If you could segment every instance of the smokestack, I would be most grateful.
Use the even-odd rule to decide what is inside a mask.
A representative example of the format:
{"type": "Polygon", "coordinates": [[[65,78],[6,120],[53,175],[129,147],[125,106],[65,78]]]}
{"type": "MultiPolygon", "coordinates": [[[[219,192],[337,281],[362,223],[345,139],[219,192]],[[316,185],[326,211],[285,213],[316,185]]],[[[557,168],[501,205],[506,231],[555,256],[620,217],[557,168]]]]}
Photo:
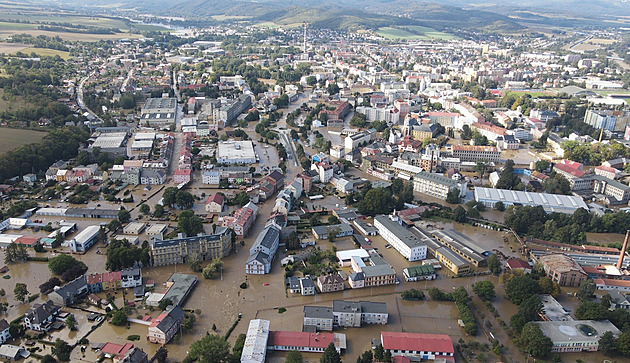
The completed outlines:
{"type": "Polygon", "coordinates": [[[630,230],[627,230],[627,231],[618,261],[616,265],[617,268],[620,269],[622,268],[623,262],[625,255],[629,239],[630,235],[630,230]]]}

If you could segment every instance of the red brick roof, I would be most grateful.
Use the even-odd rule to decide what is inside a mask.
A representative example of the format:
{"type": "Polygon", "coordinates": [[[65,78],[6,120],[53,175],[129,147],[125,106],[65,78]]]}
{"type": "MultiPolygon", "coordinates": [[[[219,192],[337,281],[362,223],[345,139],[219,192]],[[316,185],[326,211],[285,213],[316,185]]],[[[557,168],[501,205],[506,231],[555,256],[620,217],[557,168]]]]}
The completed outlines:
{"type": "Polygon", "coordinates": [[[212,202],[214,202],[217,204],[222,205],[224,201],[224,199],[223,195],[217,193],[208,197],[208,199],[206,202],[206,204],[208,204],[212,202]]]}
{"type": "Polygon", "coordinates": [[[383,348],[387,350],[425,351],[447,353],[454,353],[453,343],[451,339],[448,335],[436,334],[407,333],[395,332],[381,332],[383,348]]]}
{"type": "Polygon", "coordinates": [[[526,262],[520,259],[512,258],[514,259],[510,259],[507,261],[507,265],[511,268],[509,269],[516,269],[520,268],[527,269],[531,269],[531,266],[526,262]]]}
{"type": "Polygon", "coordinates": [[[567,173],[573,176],[578,178],[583,177],[585,173],[582,171],[570,165],[559,163],[554,165],[554,169],[567,173]]]}
{"type": "Polygon", "coordinates": [[[303,332],[281,331],[269,331],[269,340],[268,345],[273,346],[282,346],[303,347],[326,348],[330,343],[334,343],[334,333],[319,333],[303,332]]]}

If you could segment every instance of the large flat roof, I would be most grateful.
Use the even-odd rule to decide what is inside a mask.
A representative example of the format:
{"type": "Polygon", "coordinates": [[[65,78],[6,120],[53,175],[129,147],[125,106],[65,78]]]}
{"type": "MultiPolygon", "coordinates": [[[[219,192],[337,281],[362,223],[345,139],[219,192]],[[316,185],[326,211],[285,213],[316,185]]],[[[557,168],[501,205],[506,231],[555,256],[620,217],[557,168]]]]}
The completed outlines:
{"type": "Polygon", "coordinates": [[[267,345],[269,334],[270,320],[254,319],[250,321],[241,356],[241,362],[257,362],[264,363],[267,349],[267,345]]]}
{"type": "Polygon", "coordinates": [[[601,337],[606,331],[610,331],[616,336],[620,335],[621,331],[608,320],[597,321],[591,320],[573,320],[571,321],[551,321],[535,322],[541,329],[544,335],[550,338],[555,345],[565,343],[590,342],[597,343],[601,337]]]}
{"type": "Polygon", "coordinates": [[[104,149],[109,148],[114,148],[121,147],[127,137],[127,133],[107,133],[99,135],[92,145],[92,147],[99,147],[104,149]]]}
{"type": "Polygon", "coordinates": [[[571,213],[580,208],[589,209],[581,197],[554,194],[526,192],[522,191],[476,187],[474,191],[475,200],[483,202],[488,202],[495,203],[499,201],[510,205],[541,206],[548,212],[554,212],[571,213]]]}
{"type": "Polygon", "coordinates": [[[393,221],[386,215],[379,215],[374,218],[376,222],[376,220],[399,239],[409,247],[412,248],[425,245],[419,237],[409,231],[404,227],[393,221]]]}
{"type": "Polygon", "coordinates": [[[218,147],[217,157],[223,159],[236,159],[251,158],[255,158],[255,154],[253,144],[251,141],[225,141],[223,142],[219,142],[218,147]]]}

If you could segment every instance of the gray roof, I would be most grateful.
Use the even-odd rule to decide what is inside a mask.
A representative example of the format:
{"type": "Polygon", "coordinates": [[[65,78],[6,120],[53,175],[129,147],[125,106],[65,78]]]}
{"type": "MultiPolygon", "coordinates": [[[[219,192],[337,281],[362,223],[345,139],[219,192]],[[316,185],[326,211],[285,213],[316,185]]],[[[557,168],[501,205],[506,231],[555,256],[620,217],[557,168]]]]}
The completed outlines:
{"type": "Polygon", "coordinates": [[[337,300],[333,300],[333,312],[359,312],[366,313],[387,314],[387,308],[386,303],[382,302],[358,301],[360,302],[337,300]]]}
{"type": "Polygon", "coordinates": [[[326,225],[316,226],[312,228],[314,232],[318,235],[327,235],[330,230],[331,229],[336,227],[339,228],[339,234],[341,234],[349,232],[353,232],[353,230],[351,226],[347,224],[343,223],[339,223],[341,224],[331,225],[326,225]]]}
{"type": "Polygon", "coordinates": [[[265,227],[263,231],[258,235],[254,243],[254,247],[260,245],[269,249],[272,249],[273,245],[279,240],[280,232],[278,228],[273,225],[268,225],[270,226],[265,227]]]}
{"type": "Polygon", "coordinates": [[[218,228],[214,234],[206,234],[199,236],[188,237],[171,239],[169,240],[163,240],[155,239],[153,242],[153,248],[158,248],[174,246],[178,245],[181,243],[195,243],[202,239],[206,240],[213,241],[220,239],[222,235],[230,231],[226,228],[218,228]]]}
{"type": "Polygon", "coordinates": [[[162,299],[170,299],[173,304],[177,305],[181,305],[194,285],[197,283],[197,277],[193,275],[174,273],[168,280],[168,282],[175,282],[168,290],[162,299]]]}
{"type": "Polygon", "coordinates": [[[171,108],[175,109],[177,105],[177,99],[175,98],[148,98],[145,103],[143,107],[143,109],[159,108],[171,108]]]}
{"type": "Polygon", "coordinates": [[[425,245],[425,243],[416,235],[412,233],[404,227],[397,223],[391,220],[388,216],[384,215],[375,216],[375,220],[377,220],[388,230],[409,247],[412,248],[419,246],[425,245]]]}
{"type": "Polygon", "coordinates": [[[611,331],[616,338],[622,332],[617,328],[608,320],[597,321],[591,320],[576,320],[574,321],[549,321],[535,322],[541,329],[544,335],[550,338],[554,344],[585,342],[597,343],[603,334],[607,331],[611,331]],[[579,327],[584,326],[593,328],[596,331],[590,335],[585,334],[579,327]]]}
{"type": "Polygon", "coordinates": [[[309,278],[303,278],[299,280],[302,288],[314,288],[315,286],[314,282],[309,278]]]}
{"type": "Polygon", "coordinates": [[[449,187],[455,187],[459,185],[459,182],[450,178],[448,178],[440,174],[437,174],[424,171],[421,171],[414,176],[414,179],[419,179],[426,180],[449,187]]]}
{"type": "Polygon", "coordinates": [[[55,293],[62,297],[64,301],[68,299],[72,299],[78,295],[79,291],[87,288],[87,283],[86,279],[84,275],[83,275],[61,287],[58,289],[54,290],[51,294],[55,293]]]}
{"type": "Polygon", "coordinates": [[[363,272],[359,272],[357,273],[352,273],[349,277],[350,280],[354,281],[358,281],[365,280],[365,276],[363,272]]]}
{"type": "Polygon", "coordinates": [[[306,318],[316,318],[333,319],[333,309],[327,307],[313,306],[304,306],[303,310],[305,319],[306,318]]]}
{"type": "Polygon", "coordinates": [[[548,212],[569,212],[571,213],[580,208],[590,210],[581,197],[554,194],[526,192],[514,190],[494,189],[490,188],[476,187],[474,191],[475,200],[483,202],[495,203],[501,201],[504,203],[521,205],[536,206],[540,205],[548,212]]]}
{"type": "Polygon", "coordinates": [[[250,262],[255,260],[259,262],[264,265],[268,264],[269,262],[269,255],[261,251],[258,251],[252,255],[250,255],[246,262],[246,264],[250,263],[250,262]]]}
{"type": "Polygon", "coordinates": [[[166,308],[168,309],[165,311],[167,314],[157,326],[158,329],[164,332],[168,331],[172,326],[180,322],[184,319],[185,313],[183,309],[177,305],[173,306],[172,305],[166,308]]]}

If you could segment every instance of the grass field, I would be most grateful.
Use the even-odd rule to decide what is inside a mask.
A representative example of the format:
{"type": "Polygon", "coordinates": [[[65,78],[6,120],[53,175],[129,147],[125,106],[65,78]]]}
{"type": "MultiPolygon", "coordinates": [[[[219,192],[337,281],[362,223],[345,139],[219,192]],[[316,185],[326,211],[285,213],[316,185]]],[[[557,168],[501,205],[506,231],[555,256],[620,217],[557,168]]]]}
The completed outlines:
{"type": "Polygon", "coordinates": [[[378,35],[391,40],[395,39],[412,40],[433,40],[431,39],[445,40],[456,39],[455,35],[438,31],[429,27],[415,26],[405,26],[404,29],[388,27],[379,28],[376,32],[378,35]]]}
{"type": "MultiPolygon", "coordinates": [[[[4,110],[11,111],[21,109],[31,105],[20,96],[5,97],[3,89],[0,89],[0,111],[6,111],[4,110]]],[[[4,74],[4,70],[0,70],[0,74],[4,74]]]]}
{"type": "Polygon", "coordinates": [[[0,43],[0,53],[7,54],[11,54],[19,51],[23,51],[25,49],[29,48],[29,46],[24,44],[16,43],[0,43]]]}
{"type": "Polygon", "coordinates": [[[553,91],[509,91],[504,94],[508,95],[507,94],[523,95],[527,94],[533,97],[547,96],[554,95],[557,93],[553,91]]]}
{"type": "Polygon", "coordinates": [[[35,131],[31,130],[16,129],[2,128],[0,131],[0,154],[14,149],[22,145],[39,142],[46,134],[46,132],[35,131]]]}
{"type": "Polygon", "coordinates": [[[59,36],[61,38],[68,41],[80,41],[95,42],[101,40],[137,39],[142,36],[138,34],[128,33],[102,34],[91,34],[81,33],[61,32],[57,32],[33,29],[34,30],[16,29],[6,29],[0,25],[0,38],[23,33],[29,34],[33,36],[45,35],[51,37],[59,36]]]}
{"type": "Polygon", "coordinates": [[[62,59],[66,60],[70,58],[70,53],[66,51],[62,51],[58,50],[43,48],[37,48],[32,47],[21,50],[22,53],[30,55],[32,53],[34,53],[41,57],[46,56],[54,56],[59,55],[62,59]]]}

